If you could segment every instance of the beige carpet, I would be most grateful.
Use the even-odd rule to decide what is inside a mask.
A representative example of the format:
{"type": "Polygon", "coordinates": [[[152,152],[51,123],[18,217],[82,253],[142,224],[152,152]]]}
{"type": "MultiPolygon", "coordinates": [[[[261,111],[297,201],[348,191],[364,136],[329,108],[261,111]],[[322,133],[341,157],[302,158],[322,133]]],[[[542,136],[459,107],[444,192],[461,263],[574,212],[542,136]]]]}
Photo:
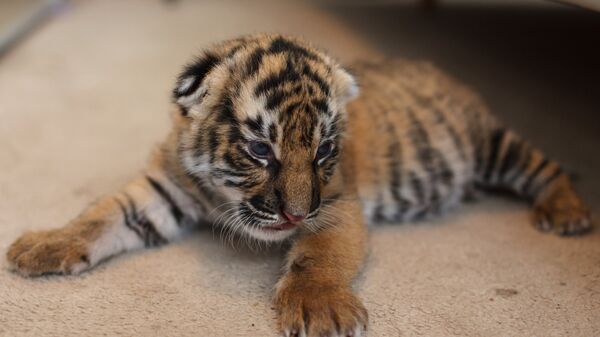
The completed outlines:
{"type": "MultiPolygon", "coordinates": [[[[325,46],[343,60],[388,53],[379,38],[372,40],[368,29],[378,28],[355,19],[365,10],[357,8],[336,12],[340,4],[326,10],[302,2],[273,4],[221,1],[166,3],[155,1],[102,1],[77,2],[0,60],[0,253],[26,229],[51,228],[65,223],[91,201],[123,184],[141,168],[152,145],[161,139],[168,127],[169,90],[181,65],[205,43],[246,32],[279,31],[301,34],[325,46]]],[[[439,220],[411,225],[381,227],[372,230],[370,258],[355,287],[370,312],[370,336],[600,336],[600,234],[564,239],[538,233],[529,225],[526,205],[506,198],[488,198],[481,202],[470,204],[439,220]]],[[[0,271],[0,336],[274,336],[274,316],[268,300],[279,270],[282,252],[253,253],[225,246],[207,229],[176,244],[117,257],[80,276],[25,279],[6,271],[5,263],[0,271]]],[[[547,147],[558,146],[554,154],[564,153],[570,166],[580,170],[584,193],[598,209],[599,161],[595,156],[600,137],[592,125],[570,127],[563,123],[560,138],[541,131],[547,126],[534,126],[520,123],[522,133],[528,129],[547,147]]],[[[520,108],[536,106],[524,90],[517,100],[492,105],[520,108]]],[[[455,64],[454,71],[466,70],[462,76],[467,78],[478,65],[455,64]]],[[[482,85],[494,102],[511,90],[495,95],[494,85],[482,85]]],[[[410,43],[401,48],[411,55],[410,43]]],[[[387,9],[382,21],[394,14],[387,9]]],[[[395,41],[391,31],[386,41],[395,41]]],[[[484,80],[496,82],[501,76],[484,80]]]]}

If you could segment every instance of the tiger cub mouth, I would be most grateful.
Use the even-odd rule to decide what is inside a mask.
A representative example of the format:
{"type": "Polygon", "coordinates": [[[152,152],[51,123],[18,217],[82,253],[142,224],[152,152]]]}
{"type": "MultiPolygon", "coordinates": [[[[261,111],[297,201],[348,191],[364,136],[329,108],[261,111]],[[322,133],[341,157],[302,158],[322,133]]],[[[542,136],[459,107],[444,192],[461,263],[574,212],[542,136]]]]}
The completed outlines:
{"type": "Polygon", "coordinates": [[[283,222],[283,223],[275,225],[265,226],[261,227],[262,230],[267,231],[284,231],[293,229],[297,227],[297,224],[296,224],[289,222],[283,222]]]}

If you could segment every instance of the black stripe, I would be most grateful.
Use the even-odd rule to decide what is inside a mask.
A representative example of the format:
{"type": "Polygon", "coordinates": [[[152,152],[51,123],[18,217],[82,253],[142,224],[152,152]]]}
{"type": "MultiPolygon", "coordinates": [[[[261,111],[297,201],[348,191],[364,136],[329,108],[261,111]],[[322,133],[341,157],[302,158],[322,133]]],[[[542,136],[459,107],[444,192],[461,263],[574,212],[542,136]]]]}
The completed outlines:
{"type": "Polygon", "coordinates": [[[160,183],[151,177],[146,175],[147,180],[151,186],[169,205],[170,211],[173,217],[178,225],[182,225],[182,222],[184,215],[179,206],[178,206],[173,198],[160,183]]]}
{"type": "Polygon", "coordinates": [[[272,211],[274,210],[268,208],[265,204],[265,198],[260,195],[255,195],[249,199],[248,202],[253,207],[259,211],[269,214],[275,215],[275,211],[272,211]]]}
{"type": "Polygon", "coordinates": [[[157,231],[155,226],[153,222],[147,218],[144,214],[139,213],[135,204],[132,198],[127,193],[123,193],[127,199],[131,210],[131,217],[135,223],[137,223],[139,227],[143,233],[144,242],[146,247],[155,246],[167,243],[168,241],[157,231]]]}
{"type": "Polygon", "coordinates": [[[144,230],[146,234],[145,245],[148,247],[156,246],[164,244],[168,242],[156,229],[154,223],[144,216],[140,216],[137,221],[144,230]]]}
{"type": "Polygon", "coordinates": [[[272,74],[267,77],[259,82],[256,87],[255,90],[255,96],[258,97],[277,87],[281,85],[284,80],[284,76],[282,75],[283,71],[281,73],[277,74],[272,74]]]}
{"type": "Polygon", "coordinates": [[[473,145],[473,155],[475,159],[474,164],[474,173],[479,174],[484,163],[484,157],[483,159],[484,151],[484,142],[486,142],[486,138],[482,135],[482,131],[487,129],[484,124],[483,126],[482,117],[484,114],[479,112],[474,105],[470,104],[465,109],[468,134],[471,142],[473,145]]]}
{"type": "Polygon", "coordinates": [[[205,55],[199,58],[191,64],[186,67],[183,72],[179,77],[178,85],[173,92],[174,97],[177,98],[184,96],[188,96],[197,90],[207,74],[215,66],[220,62],[220,59],[215,55],[207,53],[205,55]],[[193,76],[194,79],[191,85],[183,92],[178,92],[182,81],[193,76]]]}
{"type": "Polygon", "coordinates": [[[327,103],[325,99],[313,99],[311,102],[311,103],[315,108],[316,110],[320,111],[329,115],[331,112],[327,103]]]}
{"type": "Polygon", "coordinates": [[[537,195],[541,192],[556,179],[563,174],[563,171],[559,166],[553,174],[548,177],[536,187],[532,193],[532,197],[537,197],[537,195]]]}
{"type": "Polygon", "coordinates": [[[254,94],[258,97],[268,92],[273,89],[278,87],[287,82],[296,82],[301,80],[300,75],[294,68],[292,60],[288,58],[286,68],[282,70],[276,74],[272,74],[267,77],[259,82],[256,86],[254,94]]]}
{"type": "Polygon", "coordinates": [[[246,77],[254,76],[258,71],[259,70],[262,63],[262,60],[265,53],[264,49],[260,48],[256,50],[249,56],[247,64],[247,70],[246,77]]]}
{"type": "Polygon", "coordinates": [[[373,212],[372,221],[376,223],[380,223],[385,221],[387,220],[384,214],[383,203],[381,196],[379,196],[377,202],[376,200],[376,205],[377,205],[373,212]]]}
{"type": "Polygon", "coordinates": [[[423,185],[423,183],[416,174],[415,172],[411,171],[409,173],[409,181],[413,190],[415,193],[417,199],[417,203],[420,205],[424,204],[425,197],[425,193],[423,185]]]}
{"type": "Polygon", "coordinates": [[[409,135],[414,145],[417,152],[417,156],[424,169],[426,169],[430,175],[433,171],[431,166],[432,160],[432,149],[431,145],[429,141],[429,137],[422,124],[415,116],[413,112],[408,113],[410,119],[411,125],[409,131],[409,135]]]}
{"type": "Polygon", "coordinates": [[[564,171],[560,167],[556,169],[556,171],[549,176],[540,183],[532,194],[535,196],[542,191],[555,180],[562,175],[563,175],[564,171]]]}
{"type": "Polygon", "coordinates": [[[137,226],[133,226],[131,222],[129,213],[127,211],[125,206],[119,199],[115,198],[115,200],[118,204],[123,214],[123,219],[125,226],[135,233],[143,242],[144,240],[144,236],[143,234],[137,226]]]}
{"type": "Polygon", "coordinates": [[[466,160],[465,148],[464,150],[464,145],[457,131],[445,117],[439,109],[435,108],[433,110],[436,115],[437,115],[438,119],[438,123],[439,123],[445,126],[446,130],[450,136],[455,148],[458,152],[462,160],[466,160]]]}
{"type": "Polygon", "coordinates": [[[247,177],[251,175],[250,173],[246,172],[242,172],[230,170],[231,169],[214,168],[212,171],[212,175],[218,178],[221,178],[226,176],[241,177],[247,177]]]}
{"type": "Polygon", "coordinates": [[[326,83],[324,79],[315,72],[307,65],[305,64],[302,70],[302,74],[312,81],[316,83],[323,94],[327,96],[330,94],[330,88],[328,84],[326,83]]]}
{"type": "Polygon", "coordinates": [[[521,177],[523,172],[528,168],[532,155],[532,151],[527,144],[523,144],[520,153],[520,157],[519,161],[518,166],[515,171],[516,171],[511,177],[511,178],[506,181],[506,185],[513,188],[514,183],[521,177]]]}
{"type": "Polygon", "coordinates": [[[321,165],[323,172],[322,178],[324,181],[324,185],[327,185],[329,182],[331,177],[335,171],[337,164],[333,159],[333,157],[330,157],[326,159],[326,161],[321,165]]]}
{"type": "Polygon", "coordinates": [[[391,122],[389,123],[387,129],[391,142],[388,151],[389,169],[391,177],[390,188],[390,192],[395,202],[397,209],[395,218],[400,219],[409,207],[409,202],[402,197],[400,190],[402,186],[401,148],[396,130],[391,122]]]}
{"type": "Polygon", "coordinates": [[[246,179],[242,181],[238,182],[230,180],[231,179],[226,179],[224,182],[225,186],[232,187],[243,188],[247,189],[252,188],[258,185],[261,182],[251,179],[246,179]]]}
{"type": "Polygon", "coordinates": [[[276,143],[277,139],[277,127],[275,123],[271,123],[269,127],[269,138],[272,143],[276,143]]]}
{"type": "MultiPolygon", "coordinates": [[[[455,148],[458,152],[462,160],[466,160],[466,155],[464,151],[464,146],[461,139],[457,132],[449,122],[446,117],[441,110],[437,108],[431,97],[426,96],[417,92],[410,87],[406,86],[405,89],[410,92],[417,102],[423,109],[432,111],[436,119],[435,122],[444,126],[450,137],[453,143],[455,148]]],[[[442,99],[442,97],[437,97],[438,100],[442,99]]]]}
{"type": "Polygon", "coordinates": [[[316,172],[313,172],[312,176],[311,177],[311,202],[309,210],[308,214],[309,213],[311,213],[320,207],[321,203],[321,195],[319,186],[318,181],[318,177],[316,172]]]}
{"type": "Polygon", "coordinates": [[[500,165],[500,168],[498,172],[498,177],[499,181],[502,181],[507,173],[517,164],[521,154],[522,146],[523,144],[518,140],[514,140],[516,141],[511,141],[507,151],[500,165]]]}
{"type": "Polygon", "coordinates": [[[490,154],[487,159],[486,168],[483,177],[483,182],[489,182],[492,174],[500,152],[500,148],[502,145],[502,141],[504,137],[506,130],[501,128],[502,129],[497,129],[493,131],[490,140],[490,154]]]}
{"type": "Polygon", "coordinates": [[[318,60],[318,56],[314,53],[305,48],[291,40],[286,39],[282,37],[278,37],[272,41],[269,47],[268,52],[273,54],[286,52],[291,54],[295,56],[300,56],[314,60],[318,60]]]}
{"type": "Polygon", "coordinates": [[[473,148],[475,161],[474,162],[474,171],[476,175],[478,175],[484,163],[483,162],[483,151],[484,147],[483,147],[481,142],[479,142],[477,138],[473,133],[471,138],[471,142],[474,144],[473,148]]]}
{"type": "MultiPolygon", "coordinates": [[[[304,87],[305,86],[301,83],[299,84],[298,84],[291,90],[291,94],[296,95],[300,94],[302,91],[304,87]]],[[[312,93],[309,89],[309,95],[312,96],[312,93]]]]}
{"type": "MultiPolygon", "coordinates": [[[[432,146],[429,137],[429,136],[419,122],[419,129],[420,137],[430,150],[429,149],[431,162],[430,165],[433,172],[433,176],[430,172],[430,179],[433,181],[432,186],[432,193],[430,202],[435,206],[439,201],[439,192],[437,188],[437,182],[440,182],[450,187],[454,177],[454,174],[442,152],[432,146]]],[[[452,139],[457,150],[463,154],[460,156],[464,158],[464,156],[462,145],[454,129],[450,126],[442,112],[434,106],[435,104],[430,97],[418,93],[411,89],[410,89],[419,104],[425,109],[430,109],[434,115],[436,124],[440,124],[444,126],[452,139]]],[[[416,118],[413,114],[412,118],[416,121],[416,118]]]]}
{"type": "Polygon", "coordinates": [[[268,110],[272,110],[279,107],[281,103],[282,103],[286,96],[286,91],[285,93],[282,89],[278,89],[273,91],[268,95],[267,100],[265,107],[268,110]]]}
{"type": "MultiPolygon", "coordinates": [[[[242,133],[240,129],[240,125],[236,123],[231,123],[229,126],[229,134],[227,138],[228,138],[229,144],[234,144],[240,141],[248,142],[249,141],[242,133]]],[[[263,135],[259,134],[257,136],[261,137],[263,135]]]]}
{"type": "MultiPolygon", "coordinates": [[[[259,115],[254,119],[249,118],[244,121],[244,124],[249,128],[251,132],[255,134],[255,136],[261,137],[265,137],[266,136],[264,132],[263,125],[263,120],[262,116],[259,115]]],[[[230,142],[233,143],[235,142],[230,142]]]]}
{"type": "Polygon", "coordinates": [[[240,41],[238,45],[232,48],[231,49],[226,55],[227,58],[231,58],[232,57],[241,49],[242,49],[242,44],[246,41],[240,41]]]}
{"type": "MultiPolygon", "coordinates": [[[[409,136],[417,151],[417,158],[428,176],[427,182],[429,183],[429,202],[438,202],[439,198],[438,184],[440,176],[440,172],[445,170],[448,171],[449,167],[445,160],[437,150],[432,147],[429,137],[421,122],[418,120],[413,112],[409,109],[408,114],[411,121],[411,127],[409,131],[409,136]]],[[[424,190],[424,181],[420,181],[420,187],[424,190]]],[[[449,185],[452,180],[442,181],[449,185]]],[[[422,205],[426,206],[424,202],[422,205]]]]}
{"type": "Polygon", "coordinates": [[[330,205],[338,201],[342,196],[342,194],[341,193],[337,193],[323,199],[322,202],[323,207],[326,206],[330,205]]]}
{"type": "MultiPolygon", "coordinates": [[[[253,166],[241,161],[240,159],[233,156],[230,152],[226,152],[223,156],[223,159],[229,167],[235,170],[239,171],[243,171],[248,170],[253,168],[253,166]]],[[[262,165],[259,161],[256,165],[262,165]]]]}
{"type": "Polygon", "coordinates": [[[183,116],[187,116],[188,114],[188,109],[181,105],[177,105],[178,108],[181,115],[183,116]]]}
{"type": "MultiPolygon", "coordinates": [[[[435,182],[435,176],[433,170],[432,163],[433,159],[431,146],[429,142],[429,138],[420,121],[417,120],[413,112],[409,110],[408,114],[411,124],[409,131],[409,136],[416,150],[417,158],[422,167],[427,172],[432,189],[435,182]]],[[[419,198],[422,206],[424,203],[424,188],[423,183],[419,180],[419,193],[423,193],[423,197],[419,198]]],[[[411,174],[411,184],[415,182],[411,174]]]]}
{"type": "Polygon", "coordinates": [[[449,186],[452,184],[454,177],[454,173],[450,167],[447,160],[444,156],[439,150],[434,150],[434,158],[436,158],[437,164],[437,175],[441,182],[447,186],[449,186]]]}
{"type": "Polygon", "coordinates": [[[303,120],[299,122],[301,129],[301,138],[300,140],[303,146],[310,148],[312,144],[314,133],[315,128],[317,123],[316,116],[309,111],[306,111],[310,113],[304,116],[303,120]]]}
{"type": "Polygon", "coordinates": [[[426,215],[430,212],[430,209],[427,207],[420,210],[416,213],[413,215],[412,220],[420,220],[424,219],[426,215]]]}
{"type": "Polygon", "coordinates": [[[302,106],[302,102],[295,102],[290,104],[285,108],[284,113],[284,114],[291,115],[300,107],[302,106]]]}
{"type": "Polygon", "coordinates": [[[233,101],[229,93],[224,93],[221,98],[220,102],[219,111],[220,112],[217,117],[217,122],[222,123],[228,123],[239,124],[235,116],[234,111],[234,106],[233,101]]]}
{"type": "Polygon", "coordinates": [[[549,164],[549,160],[545,157],[537,166],[530,176],[528,176],[526,181],[522,187],[521,189],[522,193],[526,194],[528,193],[531,186],[542,170],[549,164]]]}
{"type": "Polygon", "coordinates": [[[209,131],[208,139],[208,143],[210,152],[210,161],[211,163],[215,161],[216,153],[217,150],[219,145],[220,145],[219,136],[216,128],[214,128],[209,131]]]}
{"type": "Polygon", "coordinates": [[[280,189],[276,188],[275,188],[273,192],[274,192],[274,198],[275,208],[279,210],[284,204],[283,194],[282,193],[280,189]]]}

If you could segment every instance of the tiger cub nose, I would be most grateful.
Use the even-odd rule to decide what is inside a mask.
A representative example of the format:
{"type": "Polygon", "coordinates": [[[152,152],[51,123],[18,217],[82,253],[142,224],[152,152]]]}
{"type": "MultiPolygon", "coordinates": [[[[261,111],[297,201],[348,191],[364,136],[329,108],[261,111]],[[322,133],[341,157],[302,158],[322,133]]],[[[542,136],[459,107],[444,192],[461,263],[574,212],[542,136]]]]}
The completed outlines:
{"type": "Polygon", "coordinates": [[[284,216],[286,219],[287,220],[292,223],[296,223],[302,221],[307,216],[304,214],[292,214],[285,210],[282,210],[282,212],[284,216]]]}

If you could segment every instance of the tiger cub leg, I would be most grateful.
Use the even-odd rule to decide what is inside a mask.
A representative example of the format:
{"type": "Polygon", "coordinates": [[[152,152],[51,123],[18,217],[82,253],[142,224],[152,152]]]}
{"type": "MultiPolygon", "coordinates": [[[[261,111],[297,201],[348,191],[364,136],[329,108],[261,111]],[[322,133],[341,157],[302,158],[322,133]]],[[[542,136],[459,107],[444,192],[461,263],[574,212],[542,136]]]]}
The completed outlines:
{"type": "Polygon", "coordinates": [[[479,169],[480,175],[480,182],[484,185],[505,188],[533,201],[533,220],[536,227],[543,231],[552,231],[560,235],[572,235],[583,234],[592,228],[589,210],[573,187],[570,178],[560,167],[558,163],[545,157],[542,152],[521,139],[512,131],[502,128],[498,128],[492,132],[484,152],[482,165],[479,169]]]}
{"type": "Polygon", "coordinates": [[[368,321],[367,311],[352,289],[351,283],[356,276],[366,255],[367,229],[363,222],[359,202],[345,202],[323,206],[322,212],[326,213],[324,221],[328,224],[318,231],[308,232],[295,241],[288,254],[284,274],[278,282],[276,288],[274,302],[278,315],[279,327],[284,337],[350,336],[359,337],[364,335],[368,321]]]}
{"type": "Polygon", "coordinates": [[[48,273],[77,274],[94,266],[104,259],[117,254],[142,247],[148,247],[162,245],[179,236],[184,230],[189,219],[184,215],[180,196],[174,185],[161,175],[155,174],[140,177],[131,182],[121,191],[113,195],[102,198],[65,226],[57,229],[25,233],[10,246],[6,255],[10,268],[23,276],[35,276],[48,273]]]}

